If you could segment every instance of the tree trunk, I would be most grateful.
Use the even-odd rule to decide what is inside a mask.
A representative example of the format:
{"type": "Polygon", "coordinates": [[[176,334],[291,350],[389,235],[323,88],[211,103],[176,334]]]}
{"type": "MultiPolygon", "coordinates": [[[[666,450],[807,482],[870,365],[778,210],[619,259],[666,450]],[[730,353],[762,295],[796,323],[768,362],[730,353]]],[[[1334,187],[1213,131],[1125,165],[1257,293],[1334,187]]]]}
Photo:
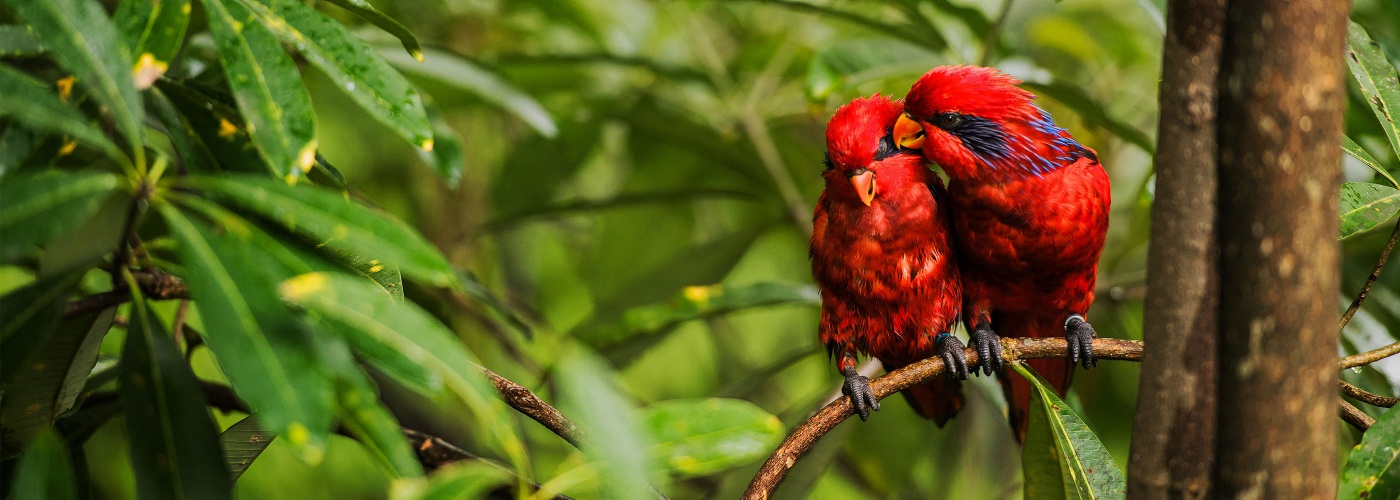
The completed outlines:
{"type": "Polygon", "coordinates": [[[1219,205],[1220,291],[1219,402],[1217,429],[1214,496],[1237,498],[1329,498],[1335,496],[1337,463],[1336,394],[1337,297],[1339,285],[1338,210],[1344,77],[1342,60],[1349,2],[1330,0],[1236,0],[1228,4],[1219,88],[1219,205]]]}
{"type": "Polygon", "coordinates": [[[1218,253],[1215,241],[1217,173],[1217,85],[1226,11],[1225,0],[1173,0],[1168,5],[1160,95],[1160,122],[1155,163],[1157,172],[1149,247],[1147,291],[1144,315],[1144,354],[1129,464],[1128,491],[1131,498],[1155,499],[1180,498],[1199,499],[1209,497],[1215,452],[1217,315],[1219,304],[1218,253]]]}

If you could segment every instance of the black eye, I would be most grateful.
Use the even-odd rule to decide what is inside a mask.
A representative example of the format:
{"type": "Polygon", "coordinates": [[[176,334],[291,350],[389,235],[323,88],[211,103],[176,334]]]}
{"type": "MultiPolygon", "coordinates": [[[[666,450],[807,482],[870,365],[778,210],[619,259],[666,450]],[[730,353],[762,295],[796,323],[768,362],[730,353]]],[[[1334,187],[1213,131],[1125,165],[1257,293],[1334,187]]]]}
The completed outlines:
{"type": "Polygon", "coordinates": [[[930,122],[936,126],[945,130],[951,130],[957,128],[963,123],[964,119],[963,115],[951,112],[943,112],[945,113],[940,113],[931,118],[930,122]]]}

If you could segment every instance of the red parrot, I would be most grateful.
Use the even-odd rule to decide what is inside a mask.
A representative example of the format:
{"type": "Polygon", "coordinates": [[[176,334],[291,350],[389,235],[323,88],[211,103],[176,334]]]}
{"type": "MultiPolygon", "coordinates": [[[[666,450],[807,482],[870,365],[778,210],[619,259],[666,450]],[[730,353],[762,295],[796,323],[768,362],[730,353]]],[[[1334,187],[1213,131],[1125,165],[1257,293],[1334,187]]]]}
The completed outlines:
{"type": "Polygon", "coordinates": [[[1093,300],[1098,262],[1109,223],[1110,187],[1108,176],[1093,150],[1082,145],[1032,102],[1036,96],[1018,87],[1019,81],[990,67],[944,66],[927,71],[912,87],[893,133],[901,147],[921,148],[927,158],[940,166],[949,178],[948,203],[964,289],[964,314],[971,342],[977,349],[984,374],[999,373],[1008,399],[1011,423],[1019,438],[1024,440],[1030,387],[1026,380],[1005,376],[997,331],[1009,336],[1040,337],[1065,336],[1069,343],[1069,360],[1032,360],[1030,365],[1064,395],[1077,362],[1087,369],[1096,364],[1091,345],[1096,334],[1084,317],[1093,300]]]}
{"type": "Polygon", "coordinates": [[[856,372],[857,353],[878,357],[889,371],[935,355],[942,356],[952,375],[903,391],[916,411],[942,425],[960,409],[963,402],[958,379],[966,379],[968,370],[963,343],[950,334],[958,320],[962,297],[955,252],[949,231],[942,183],[917,150],[898,148],[890,132],[903,110],[899,101],[878,95],[855,100],[837,109],[826,130],[825,187],[816,207],[810,249],[813,275],[821,291],[822,303],[819,336],[845,377],[843,388],[862,420],[880,407],[869,388],[868,379],[856,372]]]}

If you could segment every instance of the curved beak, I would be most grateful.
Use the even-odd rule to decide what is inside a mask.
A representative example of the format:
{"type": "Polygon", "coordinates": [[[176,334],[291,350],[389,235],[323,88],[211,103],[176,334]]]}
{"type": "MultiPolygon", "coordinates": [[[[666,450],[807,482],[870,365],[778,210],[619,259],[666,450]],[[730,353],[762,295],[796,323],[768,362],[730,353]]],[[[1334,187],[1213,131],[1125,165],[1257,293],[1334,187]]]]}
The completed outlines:
{"type": "Polygon", "coordinates": [[[861,200],[866,206],[870,206],[877,192],[877,187],[874,172],[867,170],[852,176],[849,178],[861,200]]]}
{"type": "Polygon", "coordinates": [[[926,139],[925,134],[920,124],[906,113],[900,116],[894,127],[892,132],[895,143],[904,148],[917,149],[921,148],[926,139]]]}

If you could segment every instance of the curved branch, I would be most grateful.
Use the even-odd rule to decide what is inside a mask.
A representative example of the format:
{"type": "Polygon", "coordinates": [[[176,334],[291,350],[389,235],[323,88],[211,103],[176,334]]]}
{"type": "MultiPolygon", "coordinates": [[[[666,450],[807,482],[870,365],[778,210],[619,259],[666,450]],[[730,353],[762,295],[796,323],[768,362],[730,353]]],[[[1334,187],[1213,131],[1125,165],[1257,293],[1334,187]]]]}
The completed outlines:
{"type": "MultiPolygon", "coordinates": [[[[793,431],[764,464],[752,481],[742,498],[754,500],[768,498],[799,458],[812,448],[818,439],[853,414],[849,398],[842,397],[828,404],[793,431]]],[[[870,381],[870,387],[879,400],[899,391],[944,375],[945,366],[941,359],[930,357],[870,381]]],[[[1003,356],[1006,361],[1047,358],[1061,358],[1067,356],[1066,339],[1002,338],[1003,356]]],[[[1100,359],[1140,361],[1144,344],[1139,341],[1101,338],[1093,341],[1093,353],[1100,359]]],[[[969,365],[978,363],[977,353],[971,348],[965,351],[969,365]]]]}
{"type": "Polygon", "coordinates": [[[495,373],[483,367],[479,369],[487,376],[509,406],[539,423],[577,448],[581,448],[587,445],[586,441],[577,426],[559,411],[544,401],[526,388],[495,373]]]}
{"type": "Polygon", "coordinates": [[[1355,428],[1363,433],[1369,429],[1375,422],[1372,418],[1340,397],[1338,398],[1339,408],[1339,413],[1342,419],[1355,428]]]}
{"type": "Polygon", "coordinates": [[[1369,392],[1359,387],[1344,381],[1340,381],[1342,393],[1364,403],[1374,406],[1388,408],[1393,407],[1400,403],[1400,398],[1386,397],[1369,392]]]}
{"type": "Polygon", "coordinates": [[[1338,330],[1345,327],[1368,296],[1371,289],[1381,273],[1400,236],[1400,219],[1396,224],[1392,231],[1374,268],[1354,300],[1339,320],[1338,330]]]}
{"type": "Polygon", "coordinates": [[[1400,342],[1396,342],[1373,350],[1360,353],[1345,357],[1340,360],[1340,369],[1347,369],[1376,362],[1387,357],[1400,354],[1400,342]]]}

